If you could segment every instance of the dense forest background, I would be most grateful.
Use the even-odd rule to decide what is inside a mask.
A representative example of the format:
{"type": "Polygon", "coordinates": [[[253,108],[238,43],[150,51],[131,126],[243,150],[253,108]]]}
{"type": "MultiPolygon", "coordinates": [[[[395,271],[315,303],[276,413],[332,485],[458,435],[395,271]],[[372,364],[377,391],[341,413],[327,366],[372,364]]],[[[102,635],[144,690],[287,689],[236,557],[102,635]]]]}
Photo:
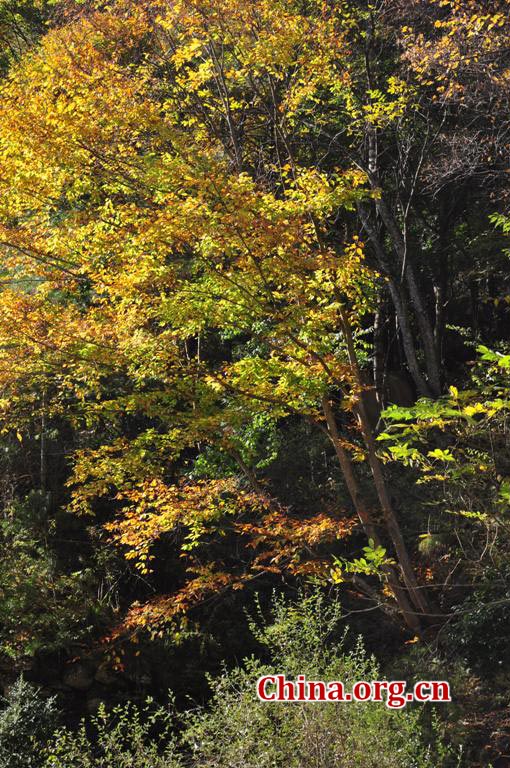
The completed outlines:
{"type": "Polygon", "coordinates": [[[508,417],[510,408],[510,8],[506,0],[12,0],[0,0],[0,541],[0,679],[6,697],[0,715],[0,766],[143,766],[211,765],[387,766],[510,765],[510,462],[508,417]],[[301,716],[297,710],[262,715],[251,688],[255,671],[272,660],[298,672],[361,675],[377,669],[395,679],[448,679],[452,684],[453,704],[395,714],[372,711],[301,716]],[[184,725],[168,725],[168,690],[184,725]],[[58,724],[65,726],[48,756],[42,747],[58,724]],[[94,738],[77,723],[99,712],[94,738]],[[164,709],[143,714],[148,695],[164,709]]]}

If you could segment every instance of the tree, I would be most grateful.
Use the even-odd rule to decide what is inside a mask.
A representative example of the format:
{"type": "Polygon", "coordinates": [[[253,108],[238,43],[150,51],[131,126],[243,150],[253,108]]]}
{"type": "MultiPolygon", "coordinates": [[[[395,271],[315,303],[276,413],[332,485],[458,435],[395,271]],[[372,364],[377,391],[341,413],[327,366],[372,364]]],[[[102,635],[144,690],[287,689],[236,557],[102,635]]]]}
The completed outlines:
{"type": "Polygon", "coordinates": [[[48,417],[62,410],[85,425],[131,417],[138,423],[133,437],[111,436],[105,445],[75,453],[74,509],[90,509],[90,501],[106,494],[121,497],[145,485],[146,478],[175,483],[178,458],[210,441],[243,461],[239,428],[262,412],[277,420],[296,413],[328,429],[355,509],[369,538],[393,546],[405,586],[390,563],[384,571],[407,622],[417,629],[416,614],[427,610],[389,497],[364,404],[357,338],[380,277],[363,264],[363,244],[356,235],[339,237],[337,218],[370,198],[366,173],[357,169],[323,171],[312,162],[303,166],[293,152],[300,129],[287,138],[284,126],[301,126],[324,89],[333,101],[349,102],[352,81],[348,71],[337,85],[338,60],[356,18],[350,10],[323,15],[317,6],[305,16],[291,4],[261,4],[238,5],[176,4],[155,19],[151,9],[120,3],[111,11],[89,15],[46,37],[40,50],[14,69],[3,91],[2,178],[11,190],[2,207],[2,237],[8,279],[26,274],[33,289],[6,288],[2,294],[5,386],[15,391],[20,382],[19,362],[13,372],[11,354],[26,361],[21,378],[44,390],[48,417]],[[358,421],[384,521],[380,522],[361,493],[349,454],[352,444],[339,434],[331,402],[339,396],[358,421]],[[234,350],[225,357],[220,344],[227,338],[234,350]],[[270,103],[272,130],[265,135],[270,103]]]}

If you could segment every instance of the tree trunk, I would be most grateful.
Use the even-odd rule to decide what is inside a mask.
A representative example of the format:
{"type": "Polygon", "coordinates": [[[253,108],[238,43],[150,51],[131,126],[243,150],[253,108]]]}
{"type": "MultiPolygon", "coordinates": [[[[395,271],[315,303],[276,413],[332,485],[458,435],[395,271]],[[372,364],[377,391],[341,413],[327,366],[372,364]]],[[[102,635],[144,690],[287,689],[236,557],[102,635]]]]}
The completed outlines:
{"type": "Polygon", "coordinates": [[[386,371],[385,356],[384,333],[384,328],[386,317],[386,309],[383,296],[381,296],[374,318],[374,340],[373,345],[374,349],[373,362],[373,375],[376,397],[379,408],[383,410],[386,404],[386,371]]]}
{"type": "Polygon", "coordinates": [[[439,269],[438,280],[434,285],[435,309],[434,340],[438,359],[442,369],[444,351],[443,347],[445,323],[445,311],[447,298],[449,275],[448,240],[448,232],[452,215],[452,206],[448,206],[445,201],[441,207],[439,222],[439,231],[438,254],[439,269]]]}
{"type": "MultiPolygon", "coordinates": [[[[328,399],[324,396],[322,404],[330,438],[334,447],[348,491],[365,533],[368,539],[372,539],[376,547],[380,545],[380,538],[377,531],[377,525],[369,508],[361,493],[358,482],[354,474],[351,460],[344,448],[341,441],[332,407],[328,399]]],[[[383,568],[389,585],[394,595],[403,618],[405,622],[414,632],[419,633],[421,629],[419,618],[408,598],[407,591],[400,583],[394,568],[388,565],[383,568]]]]}
{"type": "Polygon", "coordinates": [[[383,221],[401,266],[401,273],[405,278],[408,288],[411,301],[420,331],[424,353],[429,385],[435,397],[439,396],[441,391],[440,376],[440,368],[435,347],[433,329],[416,278],[412,256],[409,252],[403,235],[383,196],[379,195],[375,202],[377,210],[383,221]]]}
{"type": "Polygon", "coordinates": [[[399,325],[404,353],[409,371],[419,395],[424,397],[431,396],[432,392],[420,370],[416,354],[416,347],[411,328],[407,297],[389,265],[385,251],[378,234],[367,213],[360,204],[358,209],[365,230],[373,247],[379,267],[387,279],[389,290],[399,325]]]}
{"type": "Polygon", "coordinates": [[[40,430],[40,489],[43,495],[45,494],[47,489],[47,458],[46,435],[46,390],[44,387],[42,392],[41,407],[40,430]]]}
{"type": "MultiPolygon", "coordinates": [[[[383,514],[387,530],[394,547],[406,586],[409,591],[409,597],[420,612],[426,613],[430,612],[428,602],[417,583],[409,556],[396,515],[393,509],[384,477],[381,464],[377,455],[375,439],[367,416],[363,399],[359,396],[356,407],[356,414],[368,453],[369,462],[376,490],[383,514]]],[[[342,328],[347,347],[348,356],[357,384],[361,391],[363,383],[348,319],[342,310],[340,312],[342,328]]]]}
{"type": "Polygon", "coordinates": [[[406,278],[412,303],[414,307],[416,316],[422,337],[422,344],[425,356],[429,384],[435,397],[439,397],[441,393],[441,378],[439,360],[433,331],[427,311],[423,303],[423,300],[417,282],[412,262],[409,258],[406,269],[406,278]]]}

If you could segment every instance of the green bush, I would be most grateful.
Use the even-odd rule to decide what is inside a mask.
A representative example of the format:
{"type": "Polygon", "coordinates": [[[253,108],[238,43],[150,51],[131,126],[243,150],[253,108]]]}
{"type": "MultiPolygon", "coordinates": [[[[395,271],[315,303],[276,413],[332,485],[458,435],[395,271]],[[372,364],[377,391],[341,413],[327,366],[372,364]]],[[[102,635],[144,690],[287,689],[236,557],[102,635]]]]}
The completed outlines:
{"type": "Polygon", "coordinates": [[[42,493],[32,492],[26,498],[13,501],[0,519],[0,545],[2,552],[0,563],[0,652],[16,667],[21,667],[39,651],[49,652],[68,647],[91,632],[93,619],[98,610],[95,587],[98,577],[90,567],[68,573],[61,565],[52,541],[54,523],[48,520],[47,498],[42,493]]]}
{"type": "Polygon", "coordinates": [[[0,712],[0,768],[30,768],[41,765],[42,761],[40,749],[42,744],[50,738],[57,724],[58,715],[54,698],[45,698],[38,689],[26,682],[23,678],[19,678],[2,700],[3,708],[0,712]]]}
{"type": "Polygon", "coordinates": [[[66,729],[62,729],[56,733],[53,742],[47,752],[45,768],[177,768],[181,763],[176,753],[175,742],[170,731],[173,722],[167,710],[152,707],[150,699],[144,708],[139,708],[133,704],[115,706],[109,713],[102,704],[97,714],[87,723],[83,722],[76,733],[66,729]]]}
{"type": "Polygon", "coordinates": [[[184,739],[193,757],[192,765],[199,768],[279,768],[286,765],[295,768],[436,768],[446,763],[446,752],[439,743],[429,747],[423,742],[419,710],[389,710],[384,703],[269,703],[259,701],[256,695],[256,681],[262,675],[281,672],[290,680],[303,673],[309,680],[340,680],[349,685],[359,680],[382,679],[375,658],[367,658],[360,641],[351,652],[345,652],[343,639],[332,641],[340,614],[338,605],[327,605],[322,597],[315,595],[292,606],[279,599],[275,605],[274,622],[264,626],[252,625],[257,637],[270,651],[271,663],[267,666],[252,658],[245,665],[210,681],[213,695],[209,709],[187,714],[184,739]]]}
{"type": "Polygon", "coordinates": [[[317,594],[294,605],[280,600],[275,601],[273,619],[270,623],[252,622],[252,629],[258,639],[267,649],[271,663],[265,664],[254,658],[246,660],[243,666],[210,679],[212,697],[208,706],[190,710],[176,719],[166,710],[160,710],[148,717],[134,706],[118,707],[108,714],[102,709],[88,729],[84,723],[78,732],[62,731],[58,733],[47,760],[46,768],[236,768],[359,768],[440,768],[447,765],[448,756],[433,728],[434,744],[427,744],[420,723],[420,709],[391,710],[383,703],[269,703],[259,701],[256,692],[256,681],[261,675],[282,672],[290,679],[302,673],[309,679],[341,680],[348,684],[361,680],[380,679],[380,672],[374,658],[368,658],[360,642],[352,651],[345,651],[344,638],[334,639],[340,615],[338,604],[328,604],[317,594]]]}

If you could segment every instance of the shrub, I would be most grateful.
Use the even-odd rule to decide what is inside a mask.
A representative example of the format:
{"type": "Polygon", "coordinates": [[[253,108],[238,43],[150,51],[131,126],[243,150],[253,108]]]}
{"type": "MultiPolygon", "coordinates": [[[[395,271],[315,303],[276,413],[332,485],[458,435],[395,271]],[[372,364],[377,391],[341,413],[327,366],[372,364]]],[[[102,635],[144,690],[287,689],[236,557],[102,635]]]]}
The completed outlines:
{"type": "Polygon", "coordinates": [[[291,679],[302,673],[309,679],[340,680],[348,684],[361,680],[382,679],[375,659],[367,657],[360,641],[350,653],[344,649],[344,638],[332,641],[340,615],[338,605],[328,605],[318,594],[291,606],[279,599],[275,604],[274,622],[263,627],[252,625],[257,637],[269,650],[272,664],[267,666],[252,658],[245,665],[210,681],[213,693],[209,709],[188,714],[184,738],[193,756],[193,765],[202,768],[274,768],[285,765],[295,768],[417,768],[439,768],[446,759],[446,751],[437,743],[433,749],[423,742],[419,710],[389,710],[384,703],[290,703],[269,703],[259,701],[256,696],[256,681],[261,675],[281,672],[291,679]]]}
{"type": "Polygon", "coordinates": [[[271,623],[252,622],[252,630],[268,652],[269,664],[250,657],[242,666],[210,679],[212,697],[208,706],[190,710],[176,720],[167,710],[159,709],[151,715],[131,705],[116,708],[108,715],[103,708],[88,729],[84,723],[76,734],[65,730],[58,733],[47,759],[46,768],[250,768],[338,768],[444,768],[449,756],[433,729],[434,744],[427,744],[420,723],[420,709],[389,710],[384,703],[303,703],[264,703],[256,697],[256,681],[261,675],[282,672],[290,679],[301,673],[309,679],[342,680],[348,685],[358,680],[381,679],[375,658],[368,658],[359,641],[352,651],[345,650],[345,635],[335,640],[340,612],[338,604],[329,604],[318,593],[291,605],[278,598],[271,623]]]}
{"type": "Polygon", "coordinates": [[[44,698],[39,689],[29,684],[21,676],[9,690],[2,702],[4,708],[0,712],[0,768],[30,768],[41,765],[40,747],[52,734],[57,724],[58,715],[54,698],[44,698]]]}
{"type": "Polygon", "coordinates": [[[97,714],[86,724],[84,720],[76,732],[63,728],[57,732],[47,753],[45,768],[178,768],[180,761],[176,754],[174,740],[170,732],[172,720],[168,712],[161,708],[153,708],[149,699],[144,707],[140,708],[133,704],[119,705],[108,712],[102,704],[97,714]]]}
{"type": "Polygon", "coordinates": [[[12,661],[16,667],[22,666],[38,652],[53,651],[68,647],[91,632],[94,613],[99,610],[94,589],[98,577],[90,567],[68,573],[59,561],[53,539],[52,524],[49,520],[47,498],[39,492],[33,492],[24,499],[15,500],[5,511],[0,521],[0,545],[2,552],[0,563],[0,653],[12,661]]]}

